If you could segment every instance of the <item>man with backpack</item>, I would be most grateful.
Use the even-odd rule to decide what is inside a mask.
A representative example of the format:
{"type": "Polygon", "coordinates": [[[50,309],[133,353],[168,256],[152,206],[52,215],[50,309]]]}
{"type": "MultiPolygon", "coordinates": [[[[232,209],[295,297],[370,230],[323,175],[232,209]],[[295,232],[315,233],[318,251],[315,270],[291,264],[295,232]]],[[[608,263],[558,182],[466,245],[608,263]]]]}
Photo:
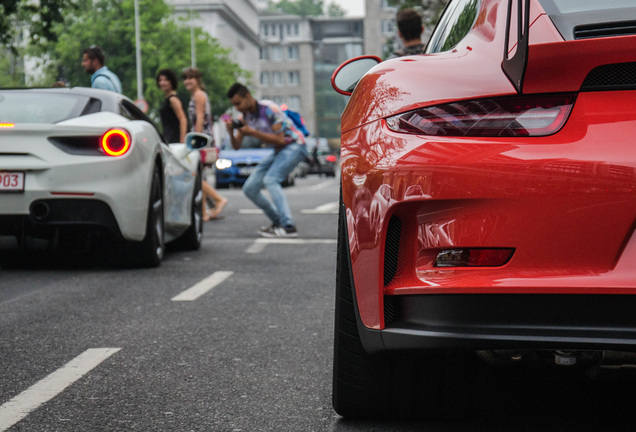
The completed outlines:
{"type": "Polygon", "coordinates": [[[226,94],[235,109],[242,114],[242,119],[237,121],[230,118],[224,120],[233,148],[239,150],[244,136],[252,136],[273,148],[274,152],[260,161],[243,185],[244,194],[261,209],[272,222],[271,226],[260,227],[259,234],[263,237],[297,237],[298,233],[281,184],[298,164],[308,156],[303,133],[276,103],[268,100],[256,100],[242,83],[234,83],[226,94]],[[266,188],[271,198],[271,202],[262,192],[262,188],[266,188]]]}

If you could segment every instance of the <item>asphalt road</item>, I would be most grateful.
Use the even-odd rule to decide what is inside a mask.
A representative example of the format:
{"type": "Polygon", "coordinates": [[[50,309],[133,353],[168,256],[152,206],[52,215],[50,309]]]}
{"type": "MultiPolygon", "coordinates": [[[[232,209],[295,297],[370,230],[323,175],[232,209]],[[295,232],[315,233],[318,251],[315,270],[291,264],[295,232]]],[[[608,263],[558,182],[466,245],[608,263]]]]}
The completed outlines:
{"type": "Polygon", "coordinates": [[[400,423],[371,423],[342,421],[331,409],[331,379],[338,180],[311,177],[286,190],[301,236],[296,240],[281,242],[259,240],[255,230],[267,222],[238,190],[220,191],[230,199],[224,219],[206,223],[204,244],[198,252],[169,252],[160,268],[147,270],[115,269],[96,263],[49,263],[42,260],[4,264],[0,272],[0,431],[341,431],[593,431],[624,430],[623,423],[631,420],[631,406],[636,394],[634,382],[623,379],[602,382],[556,377],[540,371],[534,374],[509,371],[485,372],[471,396],[472,414],[430,422],[400,423]]]}

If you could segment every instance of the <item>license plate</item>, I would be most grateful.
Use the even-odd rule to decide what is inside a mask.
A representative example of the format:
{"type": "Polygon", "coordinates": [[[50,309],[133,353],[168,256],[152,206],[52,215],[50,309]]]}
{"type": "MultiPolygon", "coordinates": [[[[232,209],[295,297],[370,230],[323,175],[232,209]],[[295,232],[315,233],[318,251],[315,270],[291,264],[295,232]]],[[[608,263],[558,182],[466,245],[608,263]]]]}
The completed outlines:
{"type": "Polygon", "coordinates": [[[251,167],[243,167],[239,168],[239,174],[244,176],[248,176],[251,172],[253,168],[253,167],[249,166],[251,167]]]}
{"type": "Polygon", "coordinates": [[[20,192],[24,191],[24,172],[0,172],[0,192],[20,192]]]}

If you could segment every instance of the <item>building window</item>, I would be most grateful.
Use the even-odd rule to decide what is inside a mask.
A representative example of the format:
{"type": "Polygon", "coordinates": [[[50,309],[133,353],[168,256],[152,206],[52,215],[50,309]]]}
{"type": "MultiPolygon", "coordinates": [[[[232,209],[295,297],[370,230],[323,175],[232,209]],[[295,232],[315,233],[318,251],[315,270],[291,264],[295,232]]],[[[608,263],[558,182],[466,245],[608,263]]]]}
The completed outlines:
{"type": "Polygon", "coordinates": [[[381,0],[381,9],[396,10],[397,8],[388,4],[388,0],[381,0]]]}
{"type": "Polygon", "coordinates": [[[393,20],[383,20],[381,24],[382,26],[382,33],[385,35],[394,35],[395,33],[395,21],[393,20]]]}
{"type": "Polygon", "coordinates": [[[298,23],[294,23],[294,35],[298,36],[299,34],[299,25],[298,23]]]}
{"type": "Polygon", "coordinates": [[[267,72],[261,72],[260,78],[260,82],[261,86],[269,86],[269,79],[270,81],[269,73],[267,72]]]}
{"type": "Polygon", "coordinates": [[[280,46],[273,46],[271,47],[270,48],[270,60],[272,61],[279,62],[283,60],[283,54],[282,47],[280,46]]]}
{"type": "Polygon", "coordinates": [[[260,59],[263,60],[268,60],[268,51],[267,47],[261,47],[260,50],[260,59]]]}
{"type": "Polygon", "coordinates": [[[269,26],[266,24],[265,24],[261,26],[261,32],[264,36],[268,36],[269,31],[269,26]]]}
{"type": "Polygon", "coordinates": [[[291,86],[298,86],[300,83],[300,78],[299,71],[288,71],[287,76],[287,84],[291,86]]]}
{"type": "Polygon", "coordinates": [[[287,59],[290,60],[298,60],[299,58],[299,49],[297,45],[291,45],[287,47],[287,59]]]}
{"type": "Polygon", "coordinates": [[[281,105],[283,104],[283,98],[280,96],[274,96],[273,100],[274,102],[275,103],[280,106],[281,105]]]}
{"type": "Polygon", "coordinates": [[[272,84],[275,86],[282,86],[283,84],[283,77],[281,72],[273,72],[272,75],[272,84]]]}
{"type": "Polygon", "coordinates": [[[276,31],[277,27],[276,24],[271,24],[271,34],[272,36],[276,36],[276,31]]]}
{"type": "Polygon", "coordinates": [[[300,96],[289,96],[287,99],[287,104],[289,109],[293,111],[299,112],[301,109],[301,100],[300,96]]]}

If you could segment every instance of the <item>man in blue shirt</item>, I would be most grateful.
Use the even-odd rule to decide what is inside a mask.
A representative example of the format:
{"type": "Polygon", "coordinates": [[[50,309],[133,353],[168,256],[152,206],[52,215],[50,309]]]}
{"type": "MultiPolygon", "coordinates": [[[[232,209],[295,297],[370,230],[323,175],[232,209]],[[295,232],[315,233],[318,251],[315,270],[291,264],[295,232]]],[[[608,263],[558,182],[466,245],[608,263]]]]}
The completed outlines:
{"type": "Polygon", "coordinates": [[[82,65],[87,73],[92,74],[91,79],[91,87],[101,89],[108,90],[119,93],[122,93],[122,88],[121,83],[117,75],[108,69],[104,64],[105,58],[103,50],[99,47],[95,45],[83,50],[82,65]]]}

